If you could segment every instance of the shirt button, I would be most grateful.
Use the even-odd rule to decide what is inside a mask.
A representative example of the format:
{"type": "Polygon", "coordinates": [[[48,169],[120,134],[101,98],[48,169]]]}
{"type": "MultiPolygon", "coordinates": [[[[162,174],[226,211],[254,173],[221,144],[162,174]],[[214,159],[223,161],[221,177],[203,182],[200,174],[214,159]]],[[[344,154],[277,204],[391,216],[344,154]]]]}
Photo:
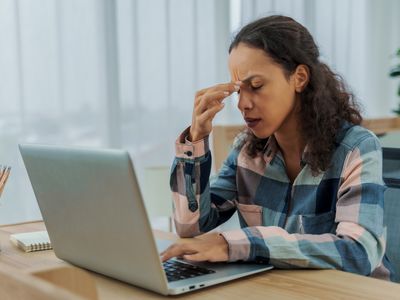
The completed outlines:
{"type": "Polygon", "coordinates": [[[191,157],[193,155],[192,151],[188,151],[184,152],[187,156],[191,157]]]}
{"type": "Polygon", "coordinates": [[[188,207],[191,212],[195,212],[198,208],[198,206],[197,201],[193,202],[192,201],[188,203],[188,207]]]}

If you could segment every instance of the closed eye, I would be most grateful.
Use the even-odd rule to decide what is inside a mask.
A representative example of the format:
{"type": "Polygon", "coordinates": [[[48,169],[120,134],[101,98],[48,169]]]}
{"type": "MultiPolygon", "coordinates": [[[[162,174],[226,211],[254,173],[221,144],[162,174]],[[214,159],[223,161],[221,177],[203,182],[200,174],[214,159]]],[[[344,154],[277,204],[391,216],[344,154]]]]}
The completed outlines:
{"type": "Polygon", "coordinates": [[[256,90],[260,89],[263,85],[255,86],[251,86],[253,85],[250,86],[253,91],[256,90]]]}
{"type": "MultiPolygon", "coordinates": [[[[249,87],[252,91],[255,91],[263,87],[263,84],[262,84],[258,86],[254,86],[250,84],[249,87]]],[[[240,94],[240,90],[238,90],[237,93],[240,94]]]]}

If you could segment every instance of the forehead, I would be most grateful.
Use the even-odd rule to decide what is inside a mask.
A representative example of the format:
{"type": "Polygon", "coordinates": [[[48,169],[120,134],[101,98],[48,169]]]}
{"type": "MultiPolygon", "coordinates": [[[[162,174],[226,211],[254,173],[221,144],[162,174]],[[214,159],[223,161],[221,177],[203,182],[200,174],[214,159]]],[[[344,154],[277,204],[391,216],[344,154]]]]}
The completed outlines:
{"type": "Polygon", "coordinates": [[[240,43],[237,47],[233,48],[229,56],[228,61],[229,68],[232,78],[237,79],[235,80],[242,79],[254,73],[260,72],[264,73],[271,70],[271,68],[276,68],[277,64],[261,49],[250,47],[242,43],[240,43]]]}

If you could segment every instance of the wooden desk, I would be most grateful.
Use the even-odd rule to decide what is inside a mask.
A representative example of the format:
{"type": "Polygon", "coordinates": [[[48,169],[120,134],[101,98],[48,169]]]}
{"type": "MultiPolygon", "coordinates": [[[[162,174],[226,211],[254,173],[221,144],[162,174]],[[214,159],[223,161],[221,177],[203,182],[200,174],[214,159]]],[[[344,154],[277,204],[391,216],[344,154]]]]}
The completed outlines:
{"type": "MultiPolygon", "coordinates": [[[[163,299],[174,298],[197,299],[244,299],[248,300],[265,298],[272,299],[400,299],[400,285],[398,284],[334,270],[273,270],[262,274],[256,275],[179,296],[165,297],[95,273],[91,273],[96,283],[99,299],[163,299]]],[[[18,269],[26,269],[47,266],[58,266],[68,264],[56,258],[53,251],[44,251],[32,253],[23,253],[9,242],[9,235],[12,233],[41,230],[45,229],[43,222],[30,223],[0,227],[0,242],[1,248],[0,261],[18,269]]],[[[172,238],[171,234],[156,232],[159,237],[172,238]]]]}

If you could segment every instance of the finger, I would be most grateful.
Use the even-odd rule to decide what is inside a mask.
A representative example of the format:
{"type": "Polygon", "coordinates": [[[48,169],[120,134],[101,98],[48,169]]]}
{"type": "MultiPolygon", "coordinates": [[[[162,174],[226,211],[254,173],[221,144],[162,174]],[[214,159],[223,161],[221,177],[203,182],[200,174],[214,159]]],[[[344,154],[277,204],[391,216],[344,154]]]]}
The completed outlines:
{"type": "Polygon", "coordinates": [[[234,85],[239,87],[245,83],[246,81],[247,83],[247,79],[245,82],[240,80],[239,80],[237,81],[236,81],[233,83],[234,85]]]}
{"type": "Polygon", "coordinates": [[[177,257],[173,254],[174,253],[170,251],[168,252],[169,251],[165,252],[161,255],[161,261],[163,262],[167,261],[172,258],[175,257],[177,257]]]}
{"type": "Polygon", "coordinates": [[[174,257],[181,256],[187,254],[192,254],[198,252],[189,245],[191,244],[174,244],[164,252],[161,258],[162,261],[164,262],[174,257]]]}
{"type": "Polygon", "coordinates": [[[238,91],[240,88],[240,81],[233,83],[232,82],[223,84],[219,84],[213,87],[201,90],[196,93],[195,102],[197,105],[200,100],[200,98],[208,93],[219,92],[225,92],[223,91],[229,92],[228,96],[229,95],[233,93],[238,91]]]}
{"type": "Polygon", "coordinates": [[[206,94],[201,97],[201,99],[195,107],[195,113],[198,115],[211,108],[218,105],[223,100],[230,95],[231,95],[231,92],[227,91],[214,91],[216,92],[211,92],[206,94]]]}
{"type": "Polygon", "coordinates": [[[225,105],[224,103],[220,103],[220,104],[211,108],[204,112],[198,117],[198,121],[201,123],[203,123],[209,120],[214,118],[217,113],[219,112],[223,109],[225,105]]]}
{"type": "Polygon", "coordinates": [[[235,90],[235,85],[238,85],[239,81],[235,82],[229,82],[218,84],[215,85],[198,91],[199,92],[195,93],[201,95],[209,91],[221,91],[226,90],[234,92],[235,90]]]}
{"type": "Polygon", "coordinates": [[[175,256],[171,256],[177,251],[176,248],[179,247],[175,244],[174,244],[170,246],[166,249],[160,253],[160,257],[161,256],[163,261],[167,260],[172,257],[174,257],[175,256]],[[164,260],[164,257],[168,257],[168,258],[164,260]]]}
{"type": "Polygon", "coordinates": [[[179,243],[181,244],[175,243],[171,245],[164,250],[159,253],[160,257],[161,256],[168,252],[173,251],[174,248],[180,246],[180,245],[184,245],[184,243],[179,243]]]}
{"type": "Polygon", "coordinates": [[[219,91],[208,91],[200,97],[196,99],[195,105],[195,109],[202,108],[206,107],[210,102],[217,101],[221,101],[225,98],[229,96],[231,93],[230,91],[226,90],[223,90],[219,91]]]}
{"type": "Polygon", "coordinates": [[[196,98],[200,97],[201,96],[206,93],[209,89],[210,88],[206,88],[202,89],[196,92],[195,97],[196,98]]]}
{"type": "Polygon", "coordinates": [[[211,91],[222,91],[226,90],[232,92],[232,93],[236,91],[237,91],[237,87],[234,86],[237,86],[236,82],[229,82],[227,83],[218,84],[214,86],[209,89],[211,91]]]}
{"type": "Polygon", "coordinates": [[[202,253],[195,253],[197,254],[184,255],[183,257],[185,260],[192,261],[196,262],[207,261],[207,257],[202,253]]]}
{"type": "Polygon", "coordinates": [[[196,251],[184,251],[180,252],[168,252],[164,254],[161,257],[162,262],[164,262],[170,259],[175,257],[180,258],[184,257],[185,255],[189,255],[197,253],[196,251]]]}
{"type": "Polygon", "coordinates": [[[205,88],[200,90],[196,92],[195,97],[195,103],[197,99],[202,96],[208,92],[211,92],[220,90],[222,89],[216,89],[214,85],[213,87],[205,88]]]}

